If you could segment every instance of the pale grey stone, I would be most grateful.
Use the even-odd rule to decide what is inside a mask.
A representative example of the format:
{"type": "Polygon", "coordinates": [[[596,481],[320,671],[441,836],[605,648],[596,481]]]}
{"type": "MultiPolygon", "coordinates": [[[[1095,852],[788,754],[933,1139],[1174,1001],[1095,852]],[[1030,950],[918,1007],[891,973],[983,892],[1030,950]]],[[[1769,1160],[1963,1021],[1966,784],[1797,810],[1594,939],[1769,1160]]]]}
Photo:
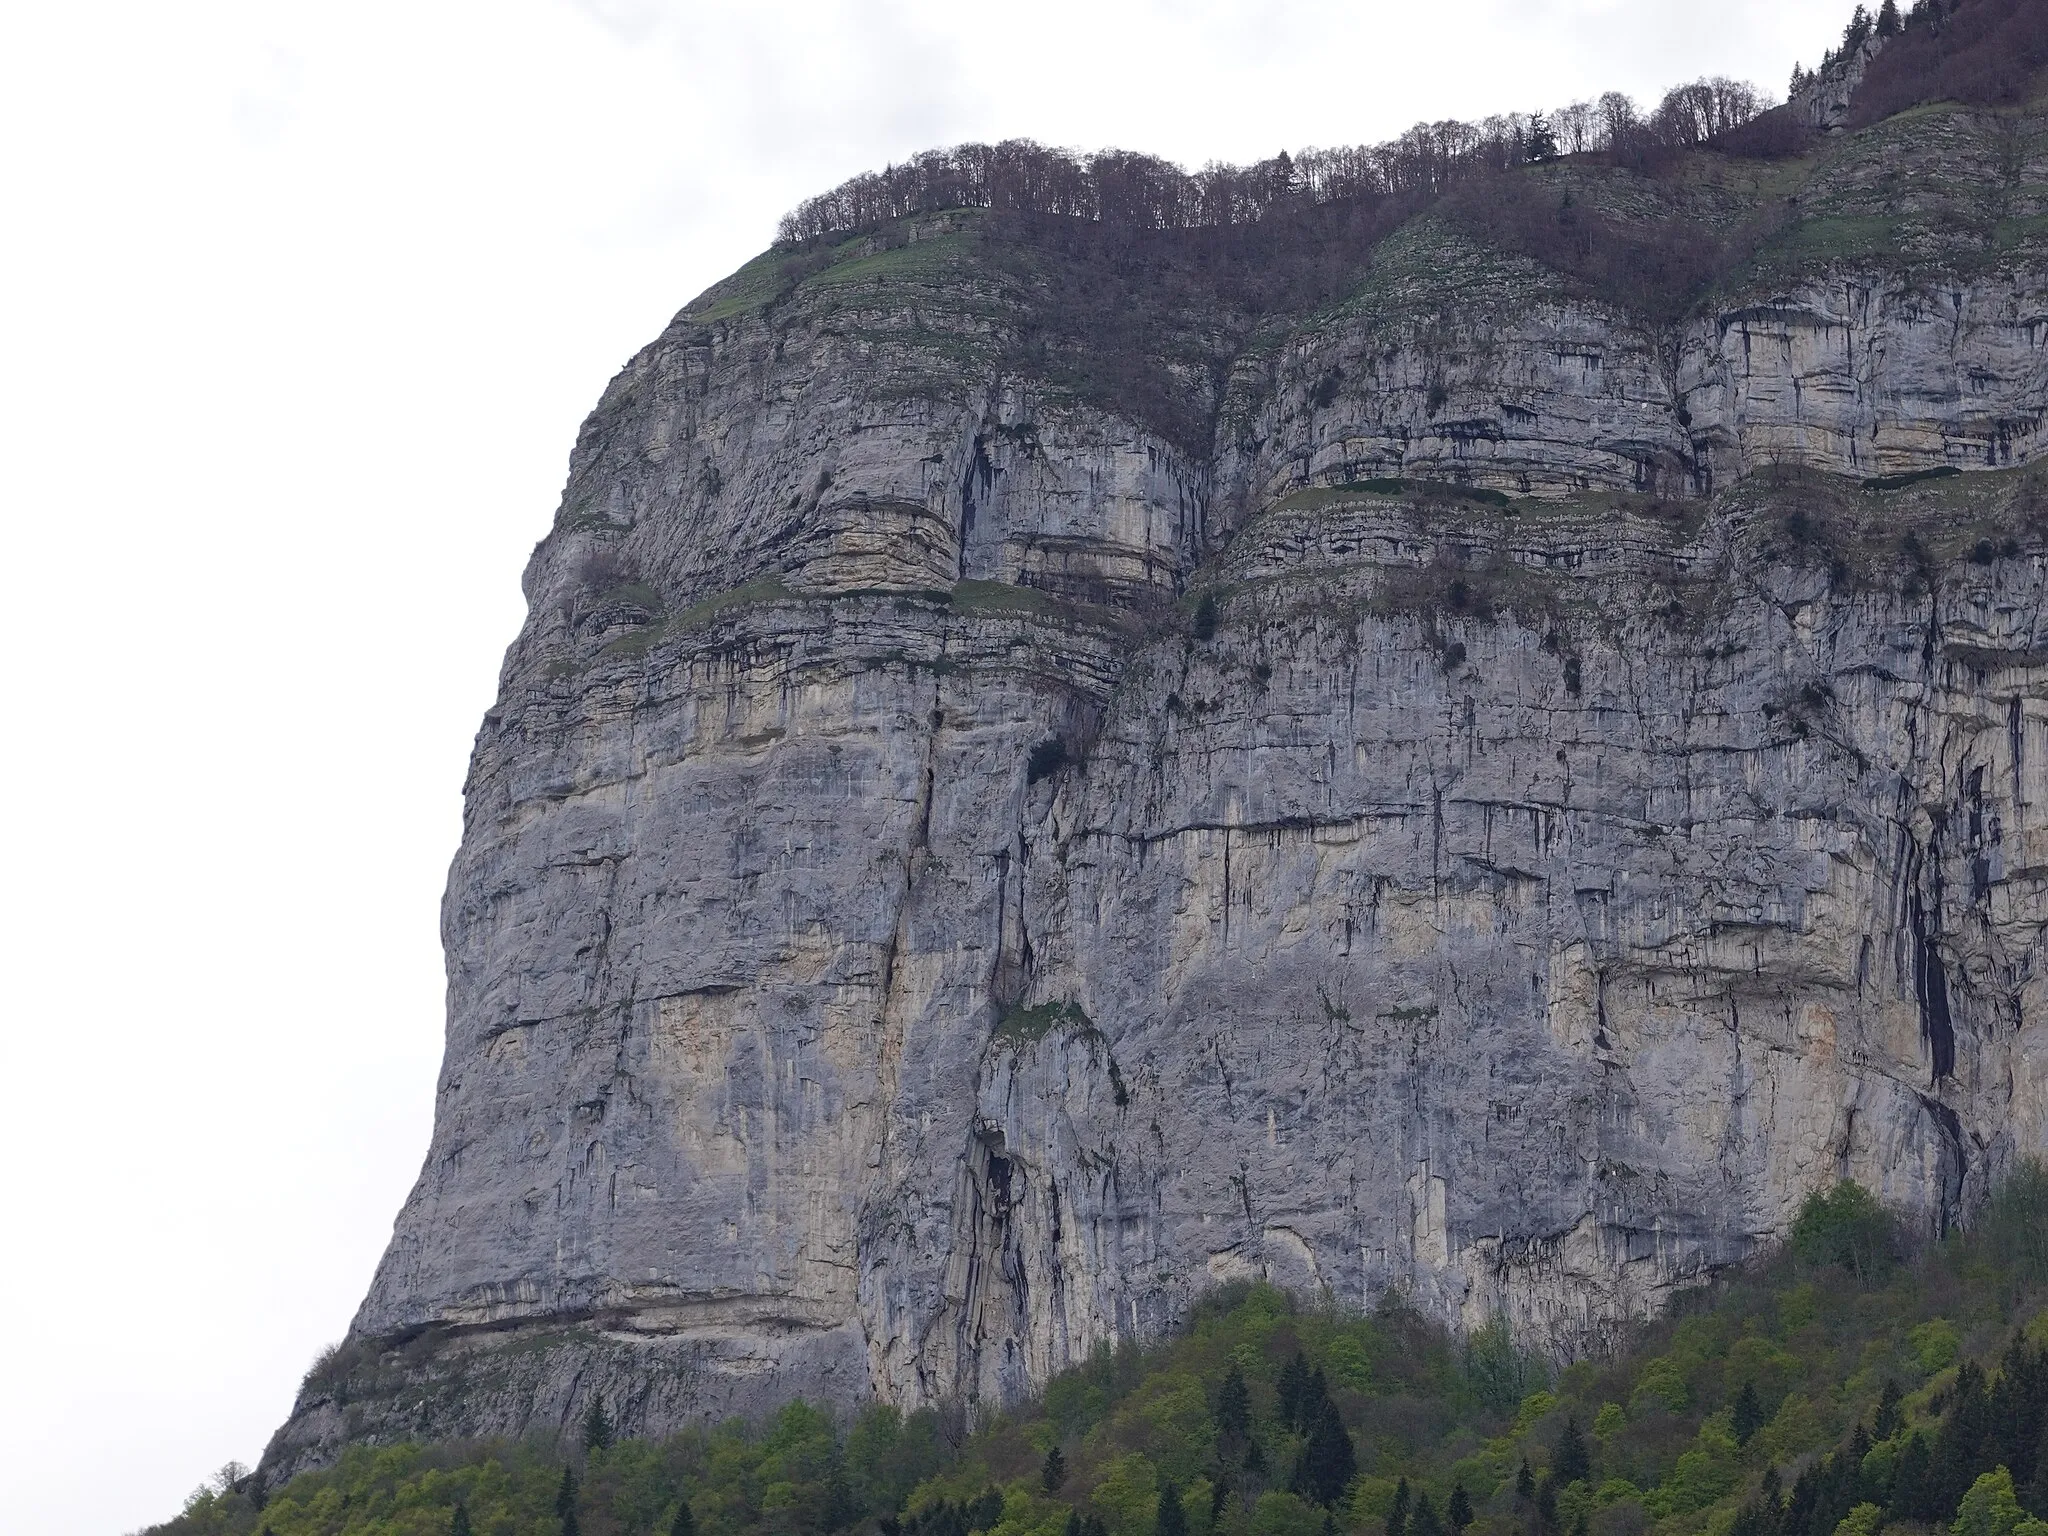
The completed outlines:
{"type": "MultiPolygon", "coordinates": [[[[579,440],[560,519],[526,574],[531,608],[477,742],[444,913],[450,1016],[432,1147],[336,1370],[310,1384],[268,1456],[273,1474],[322,1463],[347,1439],[522,1433],[571,1425],[596,1395],[631,1433],[813,1400],[1008,1403],[1100,1345],[1159,1336],[1211,1285],[1252,1276],[1363,1308],[1397,1290],[1453,1326],[1504,1315],[1524,1340],[1568,1354],[1780,1235],[1808,1191],[1853,1175],[1930,1233],[1966,1218],[1997,1172],[2048,1136],[2040,941],[2048,915],[2048,574],[2018,476],[1985,477],[1982,512],[2020,538],[1980,563],[1937,548],[1931,593],[1894,544],[1849,574],[1773,530],[1799,494],[1756,472],[1787,461],[1850,475],[2025,462],[2045,419],[2040,276],[2008,269],[1942,288],[1886,271],[1827,275],[1659,333],[1541,281],[1465,306],[1387,289],[1241,359],[1221,382],[1212,454],[959,346],[945,366],[810,308],[678,321],[616,380],[579,440]],[[1415,488],[1445,477],[1532,497],[1511,514],[1415,488]],[[1326,488],[1379,476],[1411,481],[1399,495],[1326,488]],[[1199,639],[1192,594],[1208,591],[1218,627],[1199,639]]],[[[1941,506],[1954,481],[1871,505],[1941,506]]]]}

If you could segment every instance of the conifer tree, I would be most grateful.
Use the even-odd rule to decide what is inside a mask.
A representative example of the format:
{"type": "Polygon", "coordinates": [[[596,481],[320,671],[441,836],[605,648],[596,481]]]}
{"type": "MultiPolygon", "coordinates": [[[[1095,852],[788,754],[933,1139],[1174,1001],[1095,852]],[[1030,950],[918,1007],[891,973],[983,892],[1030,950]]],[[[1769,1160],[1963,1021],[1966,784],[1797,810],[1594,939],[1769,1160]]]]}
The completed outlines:
{"type": "Polygon", "coordinates": [[[1872,1439],[1879,1441],[1889,1440],[1897,1431],[1902,1421],[1902,1391],[1896,1379],[1887,1378],[1881,1393],[1872,1426],[1872,1439]]]}
{"type": "Polygon", "coordinates": [[[573,1468],[565,1464],[554,1503],[555,1512],[560,1520],[561,1536],[579,1536],[579,1525],[577,1515],[577,1484],[573,1468]]]}
{"type": "Polygon", "coordinates": [[[1875,22],[1876,35],[1882,38],[1888,38],[1897,34],[1902,26],[1896,0],[1883,0],[1875,22]]]}
{"type": "Polygon", "coordinates": [[[1048,1451],[1044,1460],[1041,1479],[1043,1490],[1049,1495],[1057,1492],[1065,1480],[1066,1468],[1063,1452],[1056,1442],[1048,1451]]]}
{"type": "Polygon", "coordinates": [[[1523,1457],[1514,1482],[1517,1499],[1525,1501],[1531,1499],[1535,1492],[1535,1481],[1527,1459],[1523,1457]]]}
{"type": "Polygon", "coordinates": [[[1745,1446],[1764,1422],[1762,1406],[1752,1382],[1745,1380],[1731,1408],[1731,1429],[1738,1447],[1745,1446]]]}
{"type": "Polygon", "coordinates": [[[1297,1351],[1282,1368],[1277,1381],[1277,1409],[1280,1420],[1288,1429],[1297,1430],[1305,1429],[1302,1419],[1311,1380],[1311,1372],[1304,1353],[1297,1351]]]}
{"type": "Polygon", "coordinates": [[[827,1532],[836,1532],[853,1525],[863,1511],[849,1479],[843,1448],[835,1445],[829,1459],[821,1529],[827,1532]]]}
{"type": "Polygon", "coordinates": [[[586,1412],[582,1431],[583,1445],[586,1452],[600,1452],[610,1448],[614,1439],[614,1427],[601,1398],[593,1397],[586,1412]]]}
{"type": "Polygon", "coordinates": [[[1220,1389],[1214,1416],[1218,1431],[1225,1436],[1249,1434],[1250,1426],[1250,1402],[1247,1384],[1240,1368],[1233,1363],[1220,1389]]]}
{"type": "Polygon", "coordinates": [[[1982,1367],[1975,1360],[1966,1360],[1960,1365],[1947,1410],[1933,1447],[1928,1478],[1932,1504],[1931,1518],[1946,1521],[1980,1473],[1991,1469],[1981,1458],[1993,1425],[1991,1404],[1982,1367]]]}
{"type": "Polygon", "coordinates": [[[1576,1482],[1589,1481],[1591,1474],[1590,1455],[1574,1416],[1569,1416],[1553,1451],[1551,1474],[1553,1482],[1561,1488],[1576,1482]]]}
{"type": "Polygon", "coordinates": [[[1179,1490],[1176,1484],[1169,1480],[1163,1484],[1159,1492],[1155,1526],[1156,1536],[1188,1536],[1188,1526],[1179,1490]]]}
{"type": "Polygon", "coordinates": [[[465,1503],[458,1500],[455,1504],[451,1513],[449,1532],[449,1536],[472,1536],[472,1529],[465,1503]]]}
{"type": "Polygon", "coordinates": [[[1443,1528],[1429,1495],[1425,1490],[1417,1499],[1409,1524],[1409,1536],[1443,1536],[1443,1528]]]}
{"type": "Polygon", "coordinates": [[[1399,1479],[1386,1522],[1385,1536],[1406,1536],[1411,1498],[1411,1491],[1407,1481],[1404,1477],[1399,1479]]]}
{"type": "Polygon", "coordinates": [[[695,1536],[696,1530],[693,1509],[685,1496],[680,1500],[669,1530],[669,1536],[695,1536]]]}
{"type": "Polygon", "coordinates": [[[1917,1432],[1909,1437],[1897,1460],[1889,1509],[1891,1518],[1902,1521],[1919,1521],[1937,1518],[1929,1482],[1931,1457],[1924,1437],[1917,1432]]]}
{"type": "Polygon", "coordinates": [[[1455,1482],[1446,1507],[1445,1522],[1454,1536],[1461,1536],[1474,1519],[1474,1511],[1465,1486],[1462,1480],[1455,1482]]]}
{"type": "Polygon", "coordinates": [[[1294,1491],[1313,1502],[1328,1506],[1340,1497],[1356,1473],[1356,1456],[1350,1438],[1334,1405],[1326,1397],[1322,1400],[1297,1464],[1294,1491]]]}

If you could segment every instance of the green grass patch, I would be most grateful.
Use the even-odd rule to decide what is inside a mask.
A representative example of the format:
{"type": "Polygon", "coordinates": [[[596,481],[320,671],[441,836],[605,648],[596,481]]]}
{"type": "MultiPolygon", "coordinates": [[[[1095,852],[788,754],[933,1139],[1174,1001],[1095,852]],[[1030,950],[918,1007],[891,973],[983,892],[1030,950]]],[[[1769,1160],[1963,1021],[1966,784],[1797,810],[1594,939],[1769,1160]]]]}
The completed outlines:
{"type": "Polygon", "coordinates": [[[599,648],[598,654],[601,659],[644,659],[666,635],[668,626],[665,622],[657,621],[636,628],[607,642],[599,648]]]}
{"type": "Polygon", "coordinates": [[[952,604],[958,611],[973,613],[1020,613],[1045,618],[1063,617],[1067,608],[1059,599],[1037,588],[989,580],[968,579],[957,582],[951,590],[952,604]]]}
{"type": "Polygon", "coordinates": [[[1783,232],[1764,249],[1764,259],[1793,264],[1808,265],[1840,260],[1875,258],[1896,259],[1900,251],[1900,219],[1882,216],[1835,216],[1803,220],[1783,232]]]}
{"type": "Polygon", "coordinates": [[[1859,483],[1864,491],[1891,491],[1932,480],[1959,476],[1964,472],[1956,466],[1945,465],[1937,467],[1891,475],[1866,478],[1859,483]]]}
{"type": "MultiPolygon", "coordinates": [[[[703,626],[729,612],[753,604],[787,599],[792,595],[777,575],[767,574],[700,601],[673,616],[652,621],[605,643],[597,653],[604,658],[644,659],[663,639],[703,626]]],[[[660,599],[656,593],[653,598],[658,612],[660,599]]]]}
{"type": "Polygon", "coordinates": [[[709,324],[733,318],[763,308],[788,289],[786,270],[792,259],[790,252],[770,250],[754,258],[734,273],[713,286],[684,308],[683,315],[693,321],[709,324]]]}
{"type": "Polygon", "coordinates": [[[732,610],[753,604],[784,600],[794,596],[778,576],[772,573],[757,576],[733,588],[699,601],[674,616],[668,626],[677,632],[701,626],[732,610]]]}
{"type": "Polygon", "coordinates": [[[1057,1001],[1031,1005],[1014,1006],[1003,1013],[995,1028],[993,1039],[1012,1044],[1028,1044],[1043,1040],[1054,1033],[1073,1034],[1096,1031],[1093,1022],[1079,1004],[1071,1001],[1057,1001]]]}
{"type": "Polygon", "coordinates": [[[836,262],[805,279],[806,287],[829,287],[852,284],[926,279],[953,273],[969,254],[973,243],[968,235],[956,233],[929,237],[895,247],[873,251],[836,262]]]}
{"type": "Polygon", "coordinates": [[[607,590],[600,601],[602,605],[619,604],[641,609],[655,615],[663,615],[666,611],[666,604],[658,591],[644,582],[627,582],[607,590]]]}
{"type": "Polygon", "coordinates": [[[1367,480],[1304,488],[1287,494],[1268,510],[1308,510],[1355,501],[1361,497],[1404,498],[1426,501],[1460,501],[1500,509],[1513,509],[1521,499],[1495,489],[1426,478],[1372,478],[1367,480]]]}

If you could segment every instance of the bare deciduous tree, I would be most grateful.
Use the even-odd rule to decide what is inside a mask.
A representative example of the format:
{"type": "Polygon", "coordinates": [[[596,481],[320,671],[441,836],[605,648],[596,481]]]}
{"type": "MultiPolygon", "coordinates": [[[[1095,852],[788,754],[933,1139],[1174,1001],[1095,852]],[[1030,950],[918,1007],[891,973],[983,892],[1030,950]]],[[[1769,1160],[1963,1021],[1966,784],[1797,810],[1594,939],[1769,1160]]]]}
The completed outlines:
{"type": "Polygon", "coordinates": [[[790,246],[836,233],[870,229],[911,214],[969,207],[1063,215],[1137,230],[1253,225],[1280,208],[1345,200],[1442,194],[1461,181],[1557,154],[1625,153],[1698,146],[1754,118],[1770,104],[1748,84],[1717,78],[1677,87],[1648,120],[1619,92],[1548,113],[1506,112],[1474,125],[1453,119],[1421,124],[1383,144],[1306,149],[1242,167],[1212,162],[1193,174],[1157,157],[1115,149],[1084,155],[1020,139],[926,151],[901,164],[861,175],[799,205],[781,221],[777,242],[790,246]]]}

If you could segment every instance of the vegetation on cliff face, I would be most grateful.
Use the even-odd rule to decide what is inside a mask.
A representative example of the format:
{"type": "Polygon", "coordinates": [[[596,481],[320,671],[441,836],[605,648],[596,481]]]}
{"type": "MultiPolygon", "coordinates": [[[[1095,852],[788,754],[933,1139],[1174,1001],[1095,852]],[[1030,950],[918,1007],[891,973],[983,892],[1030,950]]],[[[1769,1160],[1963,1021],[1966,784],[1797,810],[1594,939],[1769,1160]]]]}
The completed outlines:
{"type": "Polygon", "coordinates": [[[845,1426],[798,1402],[761,1427],[729,1422],[653,1443],[613,1440],[604,1405],[589,1404],[580,1433],[554,1442],[352,1448],[338,1466],[266,1491],[245,1475],[200,1492],[157,1536],[667,1536],[831,1536],[1335,1536],[1860,1536],[1951,1527],[1957,1536],[2048,1536],[2036,1517],[2048,1511],[2048,1171],[2032,1164],[2015,1173],[1971,1231],[1907,1254],[1882,1206],[1853,1183],[1810,1199],[1785,1250],[1731,1275],[1600,1359],[1556,1370],[1515,1350],[1498,1321],[1458,1342],[1392,1301],[1369,1317],[1297,1302],[1265,1286],[1233,1286],[1204,1302],[1178,1338],[1148,1351],[1125,1346],[1055,1380],[1041,1400],[966,1434],[955,1419],[872,1406],[845,1426]]]}
{"type": "MultiPolygon", "coordinates": [[[[1920,0],[1883,23],[1859,7],[1842,38],[1842,59],[1881,38],[1852,106],[1857,133],[1831,136],[1737,81],[1696,80],[1643,111],[1619,93],[1549,111],[1420,124],[1386,144],[1295,151],[1249,166],[1188,171],[1152,157],[1115,150],[1084,157],[1022,141],[934,150],[812,198],[784,219],[775,248],[693,301],[684,317],[710,327],[750,313],[813,313],[891,352],[891,388],[921,390],[960,367],[998,358],[1004,369],[1129,415],[1195,455],[1210,451],[1231,362],[1331,305],[1355,304],[1398,271],[1419,223],[1427,243],[1449,231],[1494,256],[1541,268],[1535,278],[1657,326],[1854,258],[1949,275],[2040,253],[2048,234],[2028,168],[2039,135],[2025,108],[2048,56],[2048,9],[2031,0],[1920,0]]],[[[1533,280],[1521,272],[1502,291],[1514,296],[1533,280]]]]}
{"type": "MultiPolygon", "coordinates": [[[[776,243],[786,248],[880,227],[907,216],[967,208],[1051,215],[1135,230],[1189,230],[1252,225],[1317,205],[1432,196],[1524,166],[1574,156],[1639,168],[1667,167],[1680,152],[1703,146],[1733,157],[1780,159],[1812,148],[1812,128],[1744,82],[1705,78],[1670,89],[1650,112],[1617,91],[1549,111],[1500,113],[1476,123],[1448,120],[1420,123],[1384,144],[1299,149],[1245,167],[1213,163],[1192,174],[1153,156],[1115,149],[1083,156],[1023,139],[929,150],[879,172],[864,173],[803,202],[780,222],[776,243]]],[[[2048,11],[2029,0],[1918,0],[1906,12],[1887,0],[1874,15],[1857,4],[1837,49],[1824,55],[1822,76],[1844,66],[1874,38],[1879,46],[1853,104],[1853,122],[1862,127],[1917,104],[1947,100],[1978,107],[2024,103],[2048,57],[2048,11]]],[[[1794,95],[1818,81],[1794,66],[1794,95]]]]}
{"type": "MultiPolygon", "coordinates": [[[[1919,103],[1948,100],[1979,106],[2003,106],[2027,101],[2034,94],[2039,70],[2048,62],[2048,10],[2032,0],[1921,0],[1896,26],[1897,35],[1874,57],[1854,104],[1852,122],[1860,127],[1919,103]]],[[[1889,0],[1869,26],[1881,32],[1883,11],[1894,8],[1896,0],[1889,0]]],[[[1859,5],[1851,34],[1865,13],[1859,5]]]]}

